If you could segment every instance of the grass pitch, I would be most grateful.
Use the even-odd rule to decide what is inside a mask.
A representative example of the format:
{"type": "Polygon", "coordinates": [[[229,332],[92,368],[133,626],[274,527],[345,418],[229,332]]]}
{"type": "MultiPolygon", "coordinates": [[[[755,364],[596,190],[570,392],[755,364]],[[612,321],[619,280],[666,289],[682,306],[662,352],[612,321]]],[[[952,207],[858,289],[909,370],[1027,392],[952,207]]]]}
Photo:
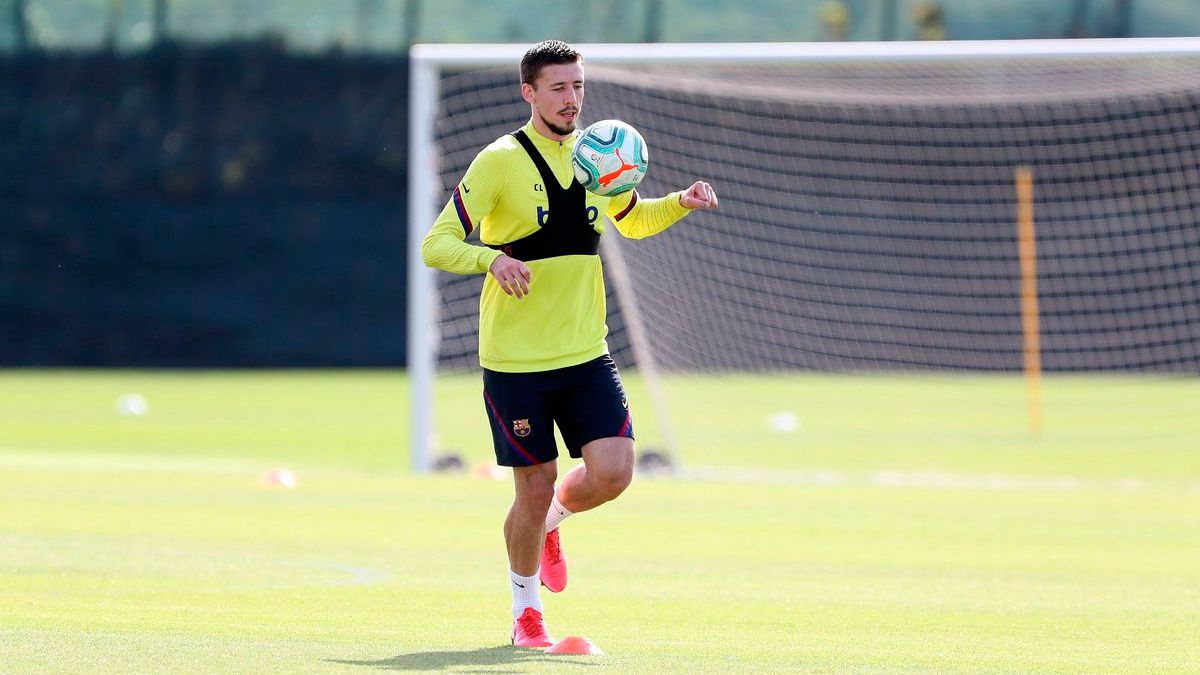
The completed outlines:
{"type": "MultiPolygon", "coordinates": [[[[509,481],[457,476],[413,477],[406,472],[406,382],[393,373],[0,372],[0,663],[4,672],[514,672],[1131,673],[1200,672],[1200,454],[1199,384],[1193,379],[1051,378],[1044,384],[1044,430],[1034,439],[1026,429],[1023,383],[1011,378],[734,377],[668,382],[687,479],[639,478],[621,500],[563,524],[572,580],[563,595],[543,594],[552,633],[586,635],[607,652],[601,657],[559,657],[508,647],[509,601],[500,523],[512,495],[509,481]],[[300,482],[294,490],[260,488],[255,478],[273,465],[293,468],[300,482]],[[115,400],[129,391],[145,396],[146,416],[118,416],[115,400]]],[[[439,388],[441,442],[477,464],[490,454],[476,379],[450,379],[439,388]]],[[[629,377],[639,436],[649,443],[658,435],[641,383],[629,377]]]]}

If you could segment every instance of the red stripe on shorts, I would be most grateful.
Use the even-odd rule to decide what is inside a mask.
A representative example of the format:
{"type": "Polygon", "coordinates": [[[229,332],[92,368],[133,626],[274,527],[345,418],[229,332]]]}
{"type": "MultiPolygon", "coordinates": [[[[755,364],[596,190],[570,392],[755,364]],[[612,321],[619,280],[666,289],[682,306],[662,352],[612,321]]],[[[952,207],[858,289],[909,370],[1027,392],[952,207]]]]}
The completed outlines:
{"type": "Polygon", "coordinates": [[[520,445],[516,439],[509,430],[486,389],[483,393],[494,418],[504,433],[511,447],[518,451],[528,462],[531,465],[539,464],[540,462],[520,445]]]}
{"type": "Polygon", "coordinates": [[[632,420],[630,412],[627,412],[626,420],[625,421],[617,435],[619,437],[627,437],[630,435],[630,431],[632,420]]]}

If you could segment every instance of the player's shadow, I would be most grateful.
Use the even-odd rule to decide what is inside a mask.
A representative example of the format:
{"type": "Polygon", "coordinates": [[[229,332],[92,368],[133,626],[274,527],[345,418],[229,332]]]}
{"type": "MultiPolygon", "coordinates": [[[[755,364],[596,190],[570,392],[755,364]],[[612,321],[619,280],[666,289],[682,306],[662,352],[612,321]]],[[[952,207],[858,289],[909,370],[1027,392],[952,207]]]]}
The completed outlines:
{"type": "MultiPolygon", "coordinates": [[[[520,649],[505,645],[465,651],[439,651],[417,652],[376,660],[354,660],[328,659],[333,663],[371,667],[382,670],[411,671],[433,671],[465,666],[479,666],[514,665],[534,663],[553,663],[562,667],[588,667],[601,665],[593,661],[580,660],[579,656],[545,654],[541,650],[520,649]]],[[[485,672],[506,672],[490,670],[485,672]]]]}

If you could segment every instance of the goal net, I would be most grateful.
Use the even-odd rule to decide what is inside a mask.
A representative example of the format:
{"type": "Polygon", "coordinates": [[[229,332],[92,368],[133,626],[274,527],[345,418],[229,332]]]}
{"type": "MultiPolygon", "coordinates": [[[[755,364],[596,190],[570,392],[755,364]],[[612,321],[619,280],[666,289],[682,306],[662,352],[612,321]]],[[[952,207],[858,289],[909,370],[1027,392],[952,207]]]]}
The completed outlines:
{"type": "MultiPolygon", "coordinates": [[[[654,447],[690,466],[775,466],[861,460],[863,466],[901,466],[907,448],[954,463],[964,447],[1004,450],[1167,447],[1186,442],[1178,423],[1200,396],[1200,82],[1200,39],[1161,40],[773,45],[583,45],[588,87],[583,121],[620,118],[640,129],[650,148],[650,169],[639,193],[655,197],[706,179],[720,195],[720,209],[695,213],[657,237],[624,242],[610,225],[603,256],[609,291],[609,345],[630,387],[640,448],[654,447]],[[1022,268],[1019,216],[1022,206],[1031,214],[1028,261],[1022,268]],[[1016,174],[1027,166],[1033,199],[1022,205],[1016,174]]],[[[417,470],[447,449],[484,461],[491,453],[479,386],[476,334],[480,277],[459,277],[422,268],[418,242],[477,151],[529,118],[517,84],[516,65],[525,46],[419,46],[413,53],[413,147],[410,220],[410,372],[413,379],[413,457],[417,470]]]]}

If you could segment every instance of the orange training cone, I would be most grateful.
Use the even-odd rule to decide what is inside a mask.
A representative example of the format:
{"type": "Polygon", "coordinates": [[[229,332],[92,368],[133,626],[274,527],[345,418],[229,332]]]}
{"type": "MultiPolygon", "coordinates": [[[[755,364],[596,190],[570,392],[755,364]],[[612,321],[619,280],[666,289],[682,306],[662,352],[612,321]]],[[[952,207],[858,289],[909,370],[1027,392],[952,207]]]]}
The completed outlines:
{"type": "Polygon", "coordinates": [[[578,636],[569,636],[560,640],[545,650],[545,653],[554,654],[571,654],[594,655],[602,655],[603,651],[598,647],[593,644],[586,638],[578,636]]]}
{"type": "Polygon", "coordinates": [[[264,470],[259,476],[258,483],[261,487],[268,488],[282,488],[289,489],[297,487],[297,479],[295,475],[291,470],[281,467],[264,470]]]}

